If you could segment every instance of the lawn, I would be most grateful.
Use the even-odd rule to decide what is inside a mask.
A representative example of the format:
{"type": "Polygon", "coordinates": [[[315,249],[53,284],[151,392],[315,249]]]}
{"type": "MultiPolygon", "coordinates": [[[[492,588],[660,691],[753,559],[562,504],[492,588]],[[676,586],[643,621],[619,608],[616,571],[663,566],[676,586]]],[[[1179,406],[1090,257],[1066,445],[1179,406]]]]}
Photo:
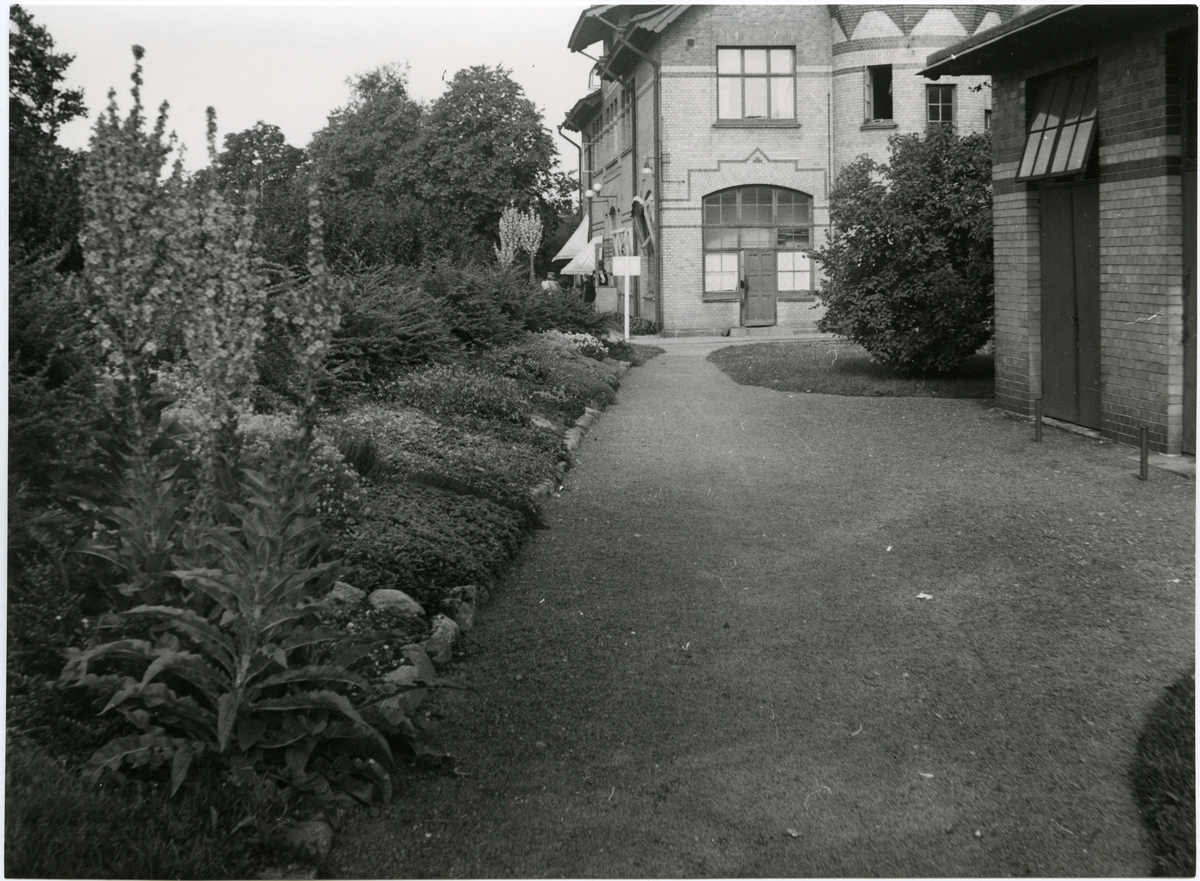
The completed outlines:
{"type": "Polygon", "coordinates": [[[845,341],[805,341],[734,346],[714,351],[708,358],[739,384],[759,386],[783,391],[851,396],[908,397],[993,398],[993,355],[975,355],[953,372],[945,375],[905,376],[876,363],[862,347],[845,341]]]}

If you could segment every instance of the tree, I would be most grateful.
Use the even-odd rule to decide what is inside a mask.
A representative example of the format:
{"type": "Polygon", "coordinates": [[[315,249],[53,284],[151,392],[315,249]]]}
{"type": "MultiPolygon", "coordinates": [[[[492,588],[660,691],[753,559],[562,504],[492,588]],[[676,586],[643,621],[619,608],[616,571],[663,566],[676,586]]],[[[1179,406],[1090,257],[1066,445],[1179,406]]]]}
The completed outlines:
{"type": "Polygon", "coordinates": [[[429,108],[420,148],[423,170],[418,189],[425,204],[436,207],[444,235],[461,251],[491,248],[504,209],[511,205],[543,213],[555,185],[551,174],[556,160],[552,137],[542,123],[541,114],[504,67],[477,66],[458,71],[445,91],[429,108]]]}
{"type": "Polygon", "coordinates": [[[361,260],[370,263],[411,263],[420,259],[424,244],[425,211],[416,192],[416,181],[422,172],[415,156],[426,110],[408,94],[406,69],[391,63],[348,80],[353,94],[349,103],[330,114],[327,126],[315,134],[308,151],[312,161],[311,173],[320,179],[325,197],[324,209],[326,246],[331,259],[340,262],[361,260]]]}
{"type": "Polygon", "coordinates": [[[249,195],[254,194],[256,206],[255,238],[261,246],[264,257],[272,262],[299,268],[305,260],[307,227],[306,187],[307,179],[304,170],[309,157],[305,150],[290,146],[279,127],[260,121],[252,128],[225,136],[224,147],[210,169],[196,175],[198,186],[205,186],[203,175],[211,172],[227,196],[243,204],[249,195]]]}
{"type": "Polygon", "coordinates": [[[829,196],[833,235],[814,256],[822,265],[826,279],[819,296],[827,311],[818,323],[819,330],[840,334],[862,345],[877,360],[894,369],[912,373],[949,371],[979,349],[992,335],[992,245],[990,136],[986,133],[960,137],[943,127],[932,128],[924,135],[895,135],[889,140],[890,165],[881,165],[864,156],[845,167],[829,196]]]}
{"type": "Polygon", "coordinates": [[[72,240],[83,222],[77,182],[82,168],[79,155],[56,144],[60,126],[87,113],[82,90],[61,88],[65,70],[74,59],[72,55],[54,52],[54,41],[44,27],[38,26],[20,5],[10,6],[9,69],[10,92],[9,145],[9,243],[14,255],[56,250],[72,240]]]}

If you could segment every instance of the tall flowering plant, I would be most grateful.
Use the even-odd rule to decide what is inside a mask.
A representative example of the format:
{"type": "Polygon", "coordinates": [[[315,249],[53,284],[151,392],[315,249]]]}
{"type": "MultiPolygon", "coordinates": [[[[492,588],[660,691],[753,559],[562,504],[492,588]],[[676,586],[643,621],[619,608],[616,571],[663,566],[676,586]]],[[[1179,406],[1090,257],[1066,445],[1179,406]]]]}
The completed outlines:
{"type": "MultiPolygon", "coordinates": [[[[254,355],[263,333],[267,291],[251,238],[253,215],[235,210],[215,189],[187,190],[178,159],[166,177],[161,173],[175,139],[164,139],[166,104],[147,135],[140,100],[142,50],[135,47],[134,106],[127,120],[119,120],[114,101],[96,127],[86,179],[85,271],[97,331],[104,344],[115,404],[104,439],[111,452],[98,463],[104,490],[96,506],[96,535],[82,550],[112,563],[124,636],[98,639],[71,653],[60,680],[64,686],[97,690],[107,698],[105,712],[118,712],[141,733],[115,739],[97,751],[84,770],[90,777],[138,767],[169,767],[173,790],[182,784],[196,755],[217,755],[235,775],[262,773],[318,795],[357,776],[386,785],[384,766],[391,762],[391,736],[412,747],[418,735],[397,692],[418,686],[389,686],[389,695],[348,670],[372,649],[320,624],[321,597],[337,574],[317,517],[311,442],[316,419],[314,379],[339,319],[329,300],[317,196],[311,193],[309,278],[286,285],[275,301],[275,315],[289,327],[293,353],[305,372],[307,397],[295,434],[263,467],[251,468],[240,458],[236,434],[238,407],[254,379],[254,355]],[[160,359],[190,365],[209,441],[198,475],[188,474],[172,429],[161,424],[165,400],[153,388],[160,359]]],[[[215,156],[215,117],[208,111],[209,156],[215,156]]]]}

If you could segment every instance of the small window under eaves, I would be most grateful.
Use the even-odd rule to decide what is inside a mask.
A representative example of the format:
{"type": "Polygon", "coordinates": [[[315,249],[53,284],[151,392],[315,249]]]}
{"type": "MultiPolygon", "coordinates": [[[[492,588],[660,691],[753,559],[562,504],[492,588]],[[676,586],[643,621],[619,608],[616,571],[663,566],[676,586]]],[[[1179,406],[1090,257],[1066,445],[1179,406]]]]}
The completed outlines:
{"type": "Polygon", "coordinates": [[[1095,140],[1097,127],[1097,74],[1091,71],[1076,76],[1047,83],[1039,89],[1023,155],[1016,180],[1025,181],[1075,174],[1085,170],[1095,140]]]}

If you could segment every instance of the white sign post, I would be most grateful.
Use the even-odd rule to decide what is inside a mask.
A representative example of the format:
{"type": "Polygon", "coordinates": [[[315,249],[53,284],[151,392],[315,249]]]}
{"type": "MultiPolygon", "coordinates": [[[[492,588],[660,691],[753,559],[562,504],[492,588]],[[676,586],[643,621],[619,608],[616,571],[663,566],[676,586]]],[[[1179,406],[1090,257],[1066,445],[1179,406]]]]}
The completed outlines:
{"type": "Polygon", "coordinates": [[[613,274],[624,277],[624,340],[629,341],[630,299],[631,277],[640,276],[641,260],[639,256],[613,256],[613,274]]]}

